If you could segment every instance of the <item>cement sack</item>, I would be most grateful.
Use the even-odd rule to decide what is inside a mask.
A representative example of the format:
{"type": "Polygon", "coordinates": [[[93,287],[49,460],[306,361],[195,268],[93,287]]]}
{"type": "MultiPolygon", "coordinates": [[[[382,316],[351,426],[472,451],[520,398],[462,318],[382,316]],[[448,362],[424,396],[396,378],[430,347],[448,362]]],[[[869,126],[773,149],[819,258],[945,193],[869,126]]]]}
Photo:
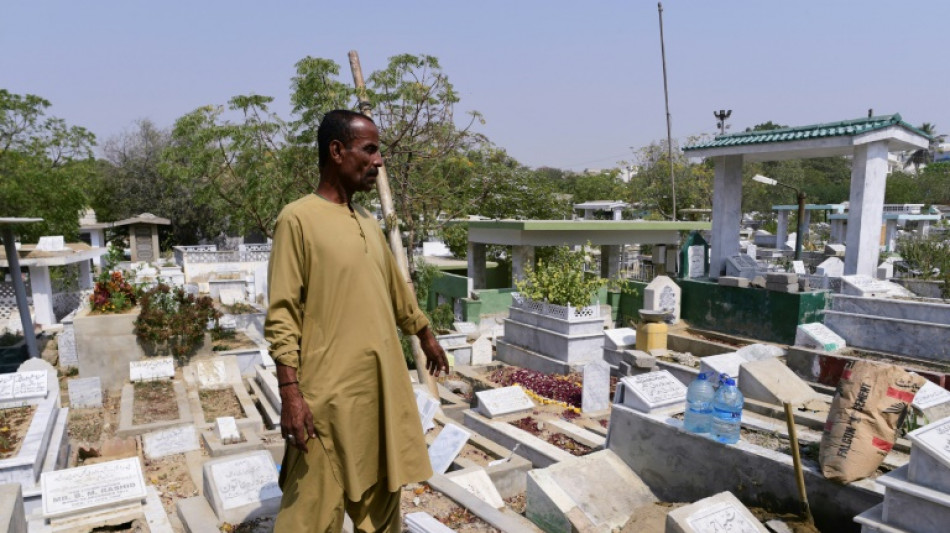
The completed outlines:
{"type": "Polygon", "coordinates": [[[897,428],[901,426],[915,395],[925,382],[925,378],[895,366],[856,360],[845,369],[832,403],[821,441],[819,456],[822,473],[826,478],[842,483],[846,483],[867,477],[876,470],[893,446],[896,439],[897,428]]]}

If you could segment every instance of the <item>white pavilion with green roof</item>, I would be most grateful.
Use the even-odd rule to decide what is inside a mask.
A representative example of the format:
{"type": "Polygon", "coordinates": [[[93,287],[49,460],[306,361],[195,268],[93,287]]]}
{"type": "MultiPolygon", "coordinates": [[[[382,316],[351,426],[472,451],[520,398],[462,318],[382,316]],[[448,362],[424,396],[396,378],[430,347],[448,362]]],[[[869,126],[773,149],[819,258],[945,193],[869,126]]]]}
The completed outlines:
{"type": "Polygon", "coordinates": [[[846,241],[845,274],[874,276],[880,249],[880,234],[889,152],[923,149],[929,146],[930,136],[902,120],[898,114],[836,122],[772,130],[735,133],[717,136],[711,141],[684,147],[684,151],[689,157],[712,158],[715,163],[711,250],[710,255],[710,277],[717,278],[723,274],[727,258],[739,254],[739,235],[741,219],[742,167],[746,161],[770,161],[837,156],[851,156],[852,168],[846,241]]]}

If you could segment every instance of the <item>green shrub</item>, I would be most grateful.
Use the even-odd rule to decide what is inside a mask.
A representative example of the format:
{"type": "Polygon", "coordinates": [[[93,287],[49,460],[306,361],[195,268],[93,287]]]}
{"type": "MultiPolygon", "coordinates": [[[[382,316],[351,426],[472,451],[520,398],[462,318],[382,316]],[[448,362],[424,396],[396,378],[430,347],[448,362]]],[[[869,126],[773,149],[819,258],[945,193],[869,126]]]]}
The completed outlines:
{"type": "Polygon", "coordinates": [[[181,362],[191,356],[202,343],[210,321],[217,328],[221,313],[215,309],[211,298],[206,296],[197,298],[193,295],[187,294],[180,286],[173,289],[163,283],[143,293],[140,301],[141,311],[135,323],[135,333],[142,342],[152,344],[155,348],[167,350],[181,362]]]}
{"type": "Polygon", "coordinates": [[[548,260],[539,259],[536,268],[528,268],[524,279],[516,283],[517,290],[526,298],[537,301],[545,301],[557,305],[579,307],[590,306],[596,292],[607,285],[608,280],[593,276],[586,275],[584,271],[585,257],[583,250],[576,252],[565,246],[555,248],[552,258],[548,260]]]}

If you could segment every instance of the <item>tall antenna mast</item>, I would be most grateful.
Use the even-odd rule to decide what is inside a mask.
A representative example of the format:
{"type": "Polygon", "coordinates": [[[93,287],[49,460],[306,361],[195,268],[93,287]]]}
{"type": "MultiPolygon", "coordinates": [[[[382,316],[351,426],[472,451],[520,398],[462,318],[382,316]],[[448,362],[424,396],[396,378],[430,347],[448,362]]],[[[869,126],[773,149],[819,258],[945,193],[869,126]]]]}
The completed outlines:
{"type": "Polygon", "coordinates": [[[662,15],[663,11],[662,2],[658,2],[659,23],[661,46],[661,52],[663,72],[664,92],[666,115],[668,150],[668,161],[670,169],[670,176],[672,191],[672,220],[676,222],[677,218],[675,180],[672,153],[671,122],[671,115],[669,109],[668,87],[663,28],[663,19],[662,15]]]}

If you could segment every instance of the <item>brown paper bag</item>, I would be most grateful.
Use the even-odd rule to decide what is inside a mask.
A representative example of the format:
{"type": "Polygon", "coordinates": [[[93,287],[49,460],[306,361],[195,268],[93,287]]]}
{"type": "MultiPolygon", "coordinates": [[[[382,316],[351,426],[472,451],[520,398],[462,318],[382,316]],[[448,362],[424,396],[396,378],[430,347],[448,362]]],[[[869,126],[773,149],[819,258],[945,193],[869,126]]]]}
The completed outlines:
{"type": "Polygon", "coordinates": [[[822,473],[826,478],[843,483],[865,478],[874,472],[894,445],[897,428],[901,426],[914,396],[926,380],[921,376],[906,371],[896,366],[864,361],[856,361],[849,364],[844,371],[832,403],[821,441],[819,456],[822,473]]]}

